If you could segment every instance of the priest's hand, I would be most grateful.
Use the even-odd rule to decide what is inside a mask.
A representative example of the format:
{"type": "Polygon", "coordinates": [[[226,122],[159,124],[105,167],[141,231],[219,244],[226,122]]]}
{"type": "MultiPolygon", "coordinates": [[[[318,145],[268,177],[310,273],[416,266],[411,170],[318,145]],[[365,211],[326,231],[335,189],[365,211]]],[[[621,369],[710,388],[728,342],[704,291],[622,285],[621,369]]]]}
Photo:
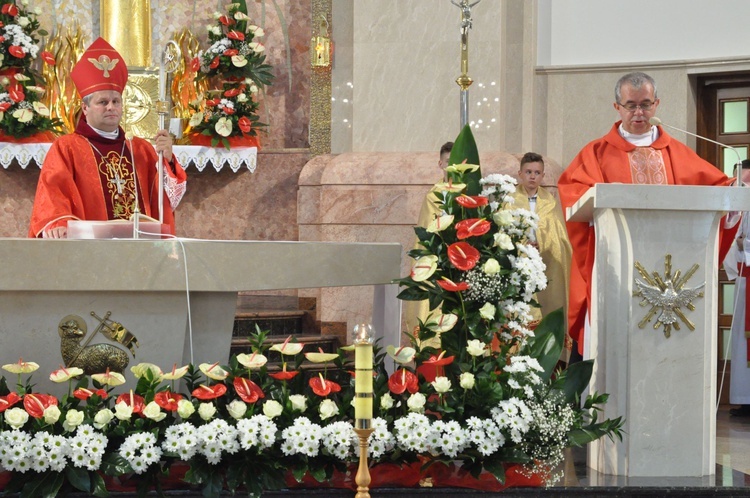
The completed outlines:
{"type": "Polygon", "coordinates": [[[172,139],[170,135],[167,130],[159,130],[154,138],[154,147],[157,153],[163,153],[163,156],[166,161],[171,163],[173,155],[172,148],[172,139]]]}
{"type": "Polygon", "coordinates": [[[63,226],[53,228],[43,231],[42,235],[44,239],[45,238],[62,239],[67,238],[67,227],[63,226]]]}

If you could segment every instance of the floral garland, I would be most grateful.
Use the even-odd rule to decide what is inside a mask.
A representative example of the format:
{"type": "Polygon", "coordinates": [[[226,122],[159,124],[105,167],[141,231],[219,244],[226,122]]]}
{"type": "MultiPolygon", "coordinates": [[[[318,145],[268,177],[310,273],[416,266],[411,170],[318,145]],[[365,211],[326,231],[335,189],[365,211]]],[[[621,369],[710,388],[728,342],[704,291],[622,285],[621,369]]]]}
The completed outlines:
{"type": "Polygon", "coordinates": [[[192,61],[192,70],[197,74],[199,79],[215,77],[221,78],[221,88],[209,91],[206,98],[191,105],[193,112],[189,124],[193,132],[210,137],[212,147],[222,143],[226,148],[230,148],[228,137],[256,137],[258,128],[264,126],[259,120],[257,113],[259,105],[256,99],[259,90],[273,81],[272,67],[265,63],[265,47],[257,39],[264,36],[263,29],[251,23],[247,13],[245,0],[228,5],[226,14],[215,12],[217,24],[208,26],[208,39],[211,45],[207,50],[199,52],[197,57],[192,61]]]}
{"type": "MultiPolygon", "coordinates": [[[[50,118],[50,110],[40,101],[46,89],[36,84],[40,77],[34,73],[31,67],[39,54],[38,40],[35,35],[47,36],[47,32],[41,29],[37,17],[40,12],[39,7],[33,11],[28,10],[28,0],[22,0],[20,6],[15,2],[3,3],[0,7],[0,75],[0,87],[0,132],[10,137],[23,138],[47,131],[59,131],[61,124],[59,120],[50,118]]],[[[55,64],[51,54],[44,52],[42,57],[46,63],[55,64]]]]}

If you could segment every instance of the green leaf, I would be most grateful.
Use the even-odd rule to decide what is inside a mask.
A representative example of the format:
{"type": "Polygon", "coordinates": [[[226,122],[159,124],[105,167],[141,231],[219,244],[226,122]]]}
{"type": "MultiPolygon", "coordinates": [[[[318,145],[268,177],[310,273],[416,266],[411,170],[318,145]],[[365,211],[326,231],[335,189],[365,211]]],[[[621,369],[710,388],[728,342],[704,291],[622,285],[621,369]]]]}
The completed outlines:
{"type": "MultiPolygon", "coordinates": [[[[480,165],[480,161],[477,146],[469,125],[467,124],[460,132],[454,143],[449,160],[449,165],[459,164],[463,163],[480,165]]],[[[474,172],[468,172],[463,175],[462,181],[467,184],[466,194],[470,195],[477,195],[482,191],[478,181],[482,178],[481,169],[479,168],[474,172]]],[[[460,180],[457,178],[452,178],[456,181],[460,180]]]]}
{"type": "Polygon", "coordinates": [[[563,391],[565,402],[572,403],[576,402],[580,397],[583,392],[588,385],[593,371],[593,359],[574,363],[567,368],[565,372],[565,382],[563,387],[563,391]]]}
{"type": "Polygon", "coordinates": [[[106,488],[106,485],[103,479],[99,474],[94,472],[92,474],[93,486],[91,490],[92,494],[97,497],[102,498],[108,497],[109,493],[106,488]]]}
{"type": "Polygon", "coordinates": [[[128,461],[117,453],[107,453],[104,457],[100,469],[105,475],[113,476],[117,476],[132,472],[133,470],[128,461]]]}
{"type": "Polygon", "coordinates": [[[492,459],[494,460],[489,460],[484,463],[484,468],[494,476],[501,484],[505,484],[505,479],[506,475],[505,468],[502,461],[498,459],[492,459]]]}
{"type": "Polygon", "coordinates": [[[85,492],[89,492],[91,484],[88,471],[86,469],[68,465],[65,469],[65,476],[69,483],[77,489],[85,492]]]}
{"type": "Polygon", "coordinates": [[[564,320],[562,307],[545,316],[534,331],[535,335],[528,354],[533,358],[537,358],[544,371],[540,376],[545,382],[550,378],[559,360],[564,343],[565,332],[564,320]]]}
{"type": "Polygon", "coordinates": [[[221,496],[223,485],[223,480],[221,474],[218,472],[212,472],[208,475],[208,479],[204,482],[206,483],[203,489],[202,495],[207,498],[218,498],[221,496]]]}
{"type": "Polygon", "coordinates": [[[65,480],[63,474],[59,472],[46,472],[41,478],[30,481],[24,486],[20,494],[20,498],[55,498],[58,494],[65,480]]]}
{"type": "Polygon", "coordinates": [[[307,472],[307,467],[303,465],[304,466],[300,466],[292,468],[292,472],[293,476],[297,482],[302,482],[302,480],[307,472]]]}

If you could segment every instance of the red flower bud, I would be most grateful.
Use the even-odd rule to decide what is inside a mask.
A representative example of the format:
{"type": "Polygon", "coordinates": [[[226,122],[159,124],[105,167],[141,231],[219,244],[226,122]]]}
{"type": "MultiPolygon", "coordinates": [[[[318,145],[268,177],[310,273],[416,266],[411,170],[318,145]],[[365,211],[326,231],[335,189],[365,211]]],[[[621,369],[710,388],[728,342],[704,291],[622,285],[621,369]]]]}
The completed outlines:
{"type": "Polygon", "coordinates": [[[194,72],[198,72],[200,69],[200,59],[197,57],[196,57],[192,59],[191,64],[191,70],[194,72]]]}
{"type": "Polygon", "coordinates": [[[214,69],[218,67],[220,63],[220,60],[218,56],[216,56],[209,65],[210,69],[214,69]]]}

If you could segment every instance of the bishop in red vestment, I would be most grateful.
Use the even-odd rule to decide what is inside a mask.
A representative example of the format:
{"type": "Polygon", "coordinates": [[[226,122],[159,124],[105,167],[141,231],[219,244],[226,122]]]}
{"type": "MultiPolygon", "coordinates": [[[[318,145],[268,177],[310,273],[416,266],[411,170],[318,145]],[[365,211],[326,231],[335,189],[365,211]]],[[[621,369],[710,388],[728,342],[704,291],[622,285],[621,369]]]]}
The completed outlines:
{"type": "Polygon", "coordinates": [[[121,55],[100,37],[87,49],[70,74],[83,101],[82,107],[83,113],[74,133],[58,138],[53,144],[44,161],[37,188],[29,232],[30,237],[64,238],[67,234],[67,223],[71,220],[103,220],[130,219],[137,206],[140,213],[158,219],[158,152],[163,154],[165,178],[164,186],[163,219],[175,233],[174,210],[185,192],[186,174],[173,154],[171,138],[165,130],[158,131],[153,147],[148,141],[135,137],[128,140],[120,124],[123,110],[122,93],[128,78],[127,68],[121,55]]]}

